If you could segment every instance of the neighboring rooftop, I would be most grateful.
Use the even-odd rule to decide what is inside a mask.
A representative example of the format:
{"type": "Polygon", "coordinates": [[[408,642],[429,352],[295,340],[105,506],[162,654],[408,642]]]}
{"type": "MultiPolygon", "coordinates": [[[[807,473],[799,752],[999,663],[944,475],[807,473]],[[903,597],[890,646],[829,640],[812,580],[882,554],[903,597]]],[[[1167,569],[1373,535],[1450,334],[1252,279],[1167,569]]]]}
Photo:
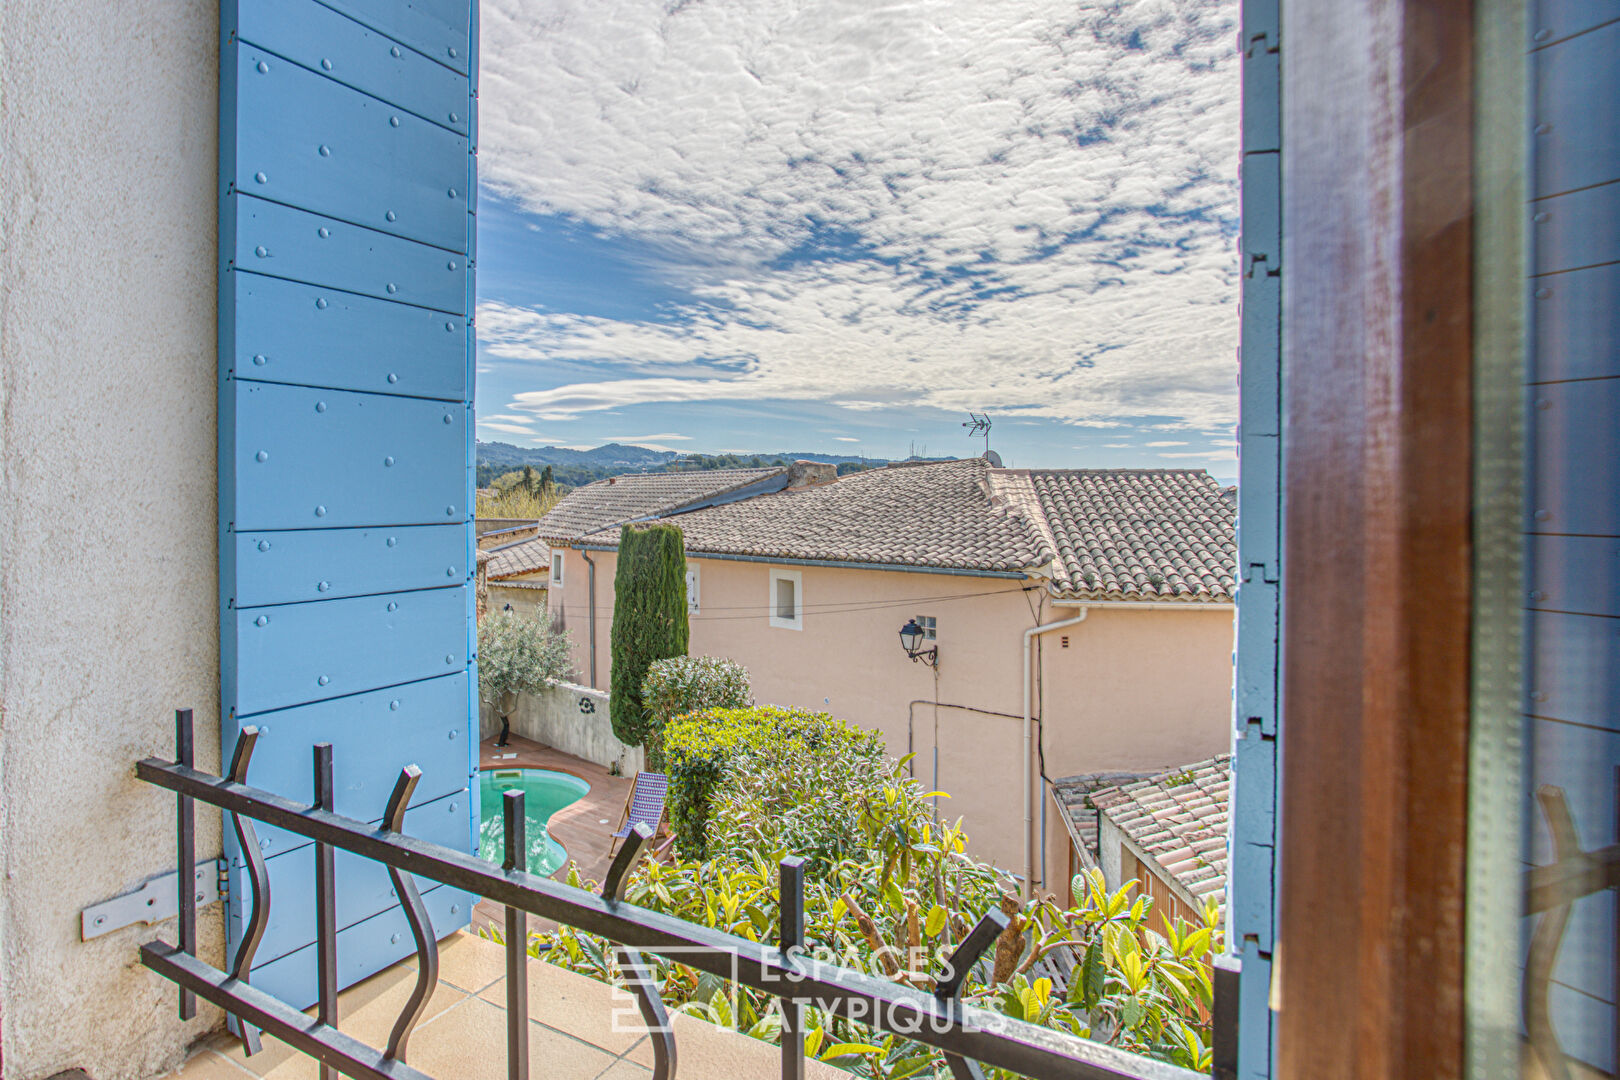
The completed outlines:
{"type": "Polygon", "coordinates": [[[551,558],[551,548],[543,539],[531,538],[488,550],[490,558],[486,566],[486,577],[492,581],[521,574],[550,570],[551,558]]]}
{"type": "Polygon", "coordinates": [[[760,491],[786,483],[785,467],[750,469],[731,469],[622,475],[591,483],[568,493],[540,522],[539,536],[554,541],[572,541],[617,527],[623,523],[670,514],[718,500],[746,496],[756,484],[760,491]]]}
{"type": "Polygon", "coordinates": [[[1153,860],[1200,905],[1209,896],[1224,908],[1226,885],[1230,771],[1230,755],[1221,755],[1205,761],[1165,771],[1146,778],[1092,791],[1089,800],[1099,814],[1115,824],[1141,852],[1153,860]]]}
{"type": "Polygon", "coordinates": [[[1080,846],[1083,856],[1092,865],[1099,864],[1098,827],[1098,814],[1090,799],[1091,792],[1142,779],[1149,774],[1119,771],[1084,774],[1060,778],[1050,781],[1052,792],[1063,814],[1070,833],[1080,846]]]}
{"type": "Polygon", "coordinates": [[[1231,499],[1205,471],[1192,469],[1031,470],[998,468],[981,458],[899,464],[805,485],[794,469],[725,470],[691,473],[630,475],[595,483],[569,494],[541,523],[541,536],[563,543],[587,538],[612,545],[610,531],[625,521],[668,519],[681,527],[688,552],[772,559],[907,566],[1048,578],[1054,594],[1078,600],[1157,600],[1230,603],[1235,591],[1235,517],[1231,499]]]}
{"type": "Polygon", "coordinates": [[[1053,568],[1053,591],[1078,599],[1117,600],[1129,599],[1231,602],[1235,594],[1235,510],[1220,486],[1204,470],[1027,470],[1042,516],[1052,531],[1059,558],[1053,568]]]}
{"type": "Polygon", "coordinates": [[[1018,573],[1044,566],[1053,556],[1018,512],[990,504],[980,483],[992,468],[983,458],[892,466],[855,473],[822,485],[789,490],[679,515],[688,552],[1018,573]]]}

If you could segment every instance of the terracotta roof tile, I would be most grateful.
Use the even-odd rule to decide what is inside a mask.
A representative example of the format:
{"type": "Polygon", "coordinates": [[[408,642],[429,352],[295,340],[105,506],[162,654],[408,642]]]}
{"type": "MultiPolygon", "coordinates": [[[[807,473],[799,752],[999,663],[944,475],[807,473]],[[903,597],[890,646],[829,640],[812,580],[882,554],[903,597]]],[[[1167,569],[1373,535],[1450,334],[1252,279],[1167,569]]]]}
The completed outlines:
{"type": "Polygon", "coordinates": [[[684,513],[672,520],[682,528],[688,552],[990,571],[1023,571],[1044,566],[1053,556],[1017,508],[991,503],[985,482],[992,468],[983,458],[942,462],[896,465],[851,474],[831,483],[785,490],[719,506],[684,513]]]}
{"type": "Polygon", "coordinates": [[[491,581],[519,574],[544,570],[549,571],[551,562],[550,546],[542,539],[532,538],[489,550],[489,560],[486,567],[486,576],[491,581]]]}
{"type": "Polygon", "coordinates": [[[1231,602],[1235,594],[1235,508],[1226,491],[1202,470],[1113,470],[1028,470],[1027,475],[1055,543],[1057,560],[1053,568],[1053,590],[1078,599],[1133,599],[1231,602]]]}
{"type": "Polygon", "coordinates": [[[1099,772],[1061,778],[1051,781],[1054,796],[1066,816],[1071,834],[1083,845],[1085,852],[1094,863],[1098,860],[1098,814],[1090,799],[1090,792],[1140,779],[1147,774],[1135,772],[1099,772]]]}
{"type": "Polygon", "coordinates": [[[1212,759],[1112,786],[1090,790],[1089,799],[1095,813],[1106,817],[1195,898],[1213,897],[1224,907],[1227,866],[1227,833],[1230,781],[1230,755],[1222,755],[1212,759]]]}
{"type": "Polygon", "coordinates": [[[539,536],[550,540],[567,541],[612,529],[627,521],[641,520],[675,512],[690,505],[736,493],[753,484],[786,473],[784,467],[639,474],[627,474],[598,481],[573,490],[540,520],[539,536]]]}
{"type": "Polygon", "coordinates": [[[625,521],[669,518],[681,527],[688,551],[787,559],[898,565],[1049,576],[1057,594],[1078,599],[1228,602],[1233,599],[1235,563],[1234,511],[1229,496],[1202,470],[1028,470],[995,468],[982,458],[897,465],[854,473],[830,483],[788,487],[782,468],[629,475],[590,484],[571,493],[541,521],[540,536],[559,543],[591,536],[611,545],[610,531],[625,521]]]}

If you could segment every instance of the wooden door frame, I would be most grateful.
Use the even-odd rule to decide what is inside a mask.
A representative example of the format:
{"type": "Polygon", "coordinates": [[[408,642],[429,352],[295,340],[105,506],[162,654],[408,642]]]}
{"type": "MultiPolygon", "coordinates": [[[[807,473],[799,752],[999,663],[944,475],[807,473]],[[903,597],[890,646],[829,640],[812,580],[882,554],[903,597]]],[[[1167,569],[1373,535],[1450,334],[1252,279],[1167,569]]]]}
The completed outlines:
{"type": "Polygon", "coordinates": [[[1473,0],[1284,0],[1288,47],[1283,59],[1283,324],[1285,488],[1282,775],[1277,1076],[1283,1078],[1458,1077],[1463,1063],[1463,948],[1471,587],[1473,0]]]}

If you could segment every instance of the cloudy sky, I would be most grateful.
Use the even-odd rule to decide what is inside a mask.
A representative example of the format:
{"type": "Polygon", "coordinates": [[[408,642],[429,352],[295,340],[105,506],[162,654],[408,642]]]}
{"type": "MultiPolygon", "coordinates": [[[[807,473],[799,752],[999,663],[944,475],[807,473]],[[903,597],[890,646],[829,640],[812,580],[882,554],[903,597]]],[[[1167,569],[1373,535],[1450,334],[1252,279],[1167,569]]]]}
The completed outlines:
{"type": "Polygon", "coordinates": [[[1198,465],[1232,477],[1237,333],[1236,180],[1239,97],[1235,0],[1142,0],[1112,4],[1055,0],[483,0],[480,102],[479,437],[528,445],[590,446],[613,440],[687,451],[829,451],[903,457],[912,446],[934,455],[977,452],[960,424],[969,409],[993,415],[992,445],[1012,464],[1053,466],[1198,465]]]}

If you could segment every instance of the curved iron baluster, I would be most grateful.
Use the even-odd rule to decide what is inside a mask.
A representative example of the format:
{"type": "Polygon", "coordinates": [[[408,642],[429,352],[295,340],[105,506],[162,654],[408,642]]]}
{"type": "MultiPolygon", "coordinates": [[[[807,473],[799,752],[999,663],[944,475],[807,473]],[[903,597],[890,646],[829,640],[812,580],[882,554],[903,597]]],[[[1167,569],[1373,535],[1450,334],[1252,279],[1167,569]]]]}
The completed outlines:
{"type": "MultiPolygon", "coordinates": [[[[385,1061],[405,1061],[408,1039],[424,1013],[438,978],[438,958],[437,945],[429,917],[413,878],[390,865],[389,874],[415,940],[418,959],[418,972],[416,984],[393,1028],[384,1057],[385,1061]]],[[[403,833],[404,816],[421,775],[420,769],[413,764],[403,768],[390,797],[385,814],[384,830],[403,833]]]]}
{"type": "MultiPolygon", "coordinates": [[[[252,962],[267,928],[271,895],[267,869],[252,820],[233,813],[231,819],[246,865],[252,900],[250,913],[244,934],[231,965],[231,977],[249,983],[252,962]]],[[[259,733],[256,725],[242,728],[235,746],[227,779],[235,783],[244,784],[259,733]]],[[[239,1027],[246,1056],[253,1056],[263,1048],[258,1030],[239,1018],[233,1018],[239,1027]]]]}
{"type": "MultiPolygon", "coordinates": [[[[1011,922],[1009,917],[997,908],[990,908],[948,958],[945,972],[936,983],[933,995],[941,1002],[956,1004],[968,973],[1011,922]]],[[[946,1053],[946,1062],[955,1080],[983,1080],[984,1074],[979,1064],[960,1055],[946,1053]]]]}
{"type": "MultiPolygon", "coordinates": [[[[1576,897],[1568,897],[1545,912],[1531,933],[1522,991],[1522,1008],[1527,1036],[1551,1080],[1569,1080],[1570,1070],[1552,1022],[1550,1000],[1551,979],[1576,897]]],[[[1581,858],[1583,854],[1563,790],[1546,784],[1537,790],[1536,797],[1541,806],[1552,841],[1554,864],[1581,858]]]]}
{"type": "MultiPolygon", "coordinates": [[[[677,1058],[676,1045],[668,1014],[654,981],[654,975],[638,951],[616,945],[614,953],[638,999],[638,1008],[647,1026],[654,1054],[653,1080],[669,1080],[675,1073],[677,1058]]],[[[630,873],[653,839],[653,830],[644,823],[636,823],[617,853],[605,877],[599,893],[603,899],[613,903],[622,900],[630,873]]]]}

